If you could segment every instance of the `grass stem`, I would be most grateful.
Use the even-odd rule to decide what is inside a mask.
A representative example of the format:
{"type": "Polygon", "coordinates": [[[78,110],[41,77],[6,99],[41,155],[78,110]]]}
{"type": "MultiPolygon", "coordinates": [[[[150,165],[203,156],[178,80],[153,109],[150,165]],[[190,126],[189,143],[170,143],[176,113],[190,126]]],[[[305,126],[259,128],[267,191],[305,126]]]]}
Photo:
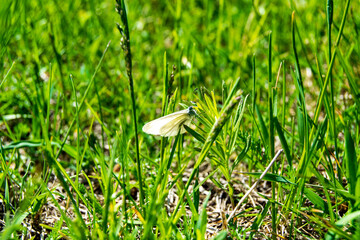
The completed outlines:
{"type": "Polygon", "coordinates": [[[129,87],[131,95],[132,107],[133,117],[134,133],[135,137],[136,153],[136,160],[138,180],[139,184],[140,198],[140,205],[143,210],[145,194],[144,193],[142,179],[141,168],[140,153],[138,135],[136,107],[135,95],[134,90],[134,85],[132,71],[132,60],[131,55],[130,38],[130,34],[128,24],[127,14],[125,6],[124,0],[116,0],[117,4],[116,9],[120,16],[123,24],[124,29],[118,25],[118,28],[123,37],[121,42],[124,52],[125,56],[126,68],[129,81],[129,87]]]}

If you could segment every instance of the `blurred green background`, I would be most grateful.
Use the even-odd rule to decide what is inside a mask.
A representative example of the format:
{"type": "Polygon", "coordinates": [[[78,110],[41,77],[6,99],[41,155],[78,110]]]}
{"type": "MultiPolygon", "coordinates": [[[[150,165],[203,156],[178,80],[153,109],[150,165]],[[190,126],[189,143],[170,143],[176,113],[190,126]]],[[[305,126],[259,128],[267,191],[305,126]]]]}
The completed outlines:
{"type": "MultiPolygon", "coordinates": [[[[285,60],[287,64],[287,71],[292,73],[294,63],[291,50],[291,15],[294,10],[297,21],[298,30],[302,38],[303,46],[298,42],[300,65],[305,72],[310,63],[315,70],[315,53],[325,73],[328,60],[326,25],[326,1],[211,1],[131,1],[127,2],[133,59],[135,88],[141,121],[147,121],[155,116],[154,109],[159,107],[162,88],[164,51],[170,66],[176,65],[179,73],[179,63],[183,72],[181,82],[175,82],[175,86],[187,90],[190,73],[192,76],[191,90],[201,86],[220,91],[223,79],[227,83],[241,76],[241,87],[247,92],[251,91],[252,58],[255,54],[258,91],[259,100],[266,88],[268,39],[268,34],[272,31],[273,45],[273,72],[275,77],[281,60],[285,60]]],[[[127,92],[127,79],[124,75],[125,71],[123,55],[119,44],[121,36],[116,28],[116,23],[121,21],[115,10],[115,1],[56,1],[17,1],[3,0],[0,9],[1,26],[0,30],[1,42],[0,62],[2,67],[1,73],[3,77],[14,60],[16,63],[8,80],[1,90],[7,93],[0,96],[0,114],[31,113],[31,95],[35,91],[33,82],[38,80],[41,85],[49,76],[49,68],[51,63],[53,70],[54,95],[57,100],[69,95],[71,89],[68,78],[72,74],[78,90],[81,94],[94,71],[106,43],[111,40],[110,48],[102,67],[96,78],[101,99],[103,102],[105,119],[110,120],[117,118],[119,111],[128,110],[129,94],[122,94],[127,92]]],[[[352,9],[357,9],[359,3],[355,0],[351,8],[341,47],[350,51],[345,54],[356,61],[359,57],[358,33],[356,29],[360,16],[352,9]]],[[[345,1],[335,1],[333,36],[336,37],[345,1]]],[[[191,101],[190,97],[183,92],[182,100],[191,101]]],[[[310,84],[310,92],[316,94],[313,90],[310,84]]],[[[311,75],[308,79],[312,81],[311,75]]]]}

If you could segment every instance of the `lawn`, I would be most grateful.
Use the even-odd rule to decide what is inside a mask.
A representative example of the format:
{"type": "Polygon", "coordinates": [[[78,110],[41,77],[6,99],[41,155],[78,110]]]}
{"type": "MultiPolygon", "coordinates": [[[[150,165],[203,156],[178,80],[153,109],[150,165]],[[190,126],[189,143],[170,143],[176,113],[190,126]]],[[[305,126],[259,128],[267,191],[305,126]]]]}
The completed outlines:
{"type": "Polygon", "coordinates": [[[298,239],[360,239],[360,28],[359,1],[259,0],[180,1],[74,0],[69,1],[49,0],[2,0],[0,10],[0,239],[298,239]]]}

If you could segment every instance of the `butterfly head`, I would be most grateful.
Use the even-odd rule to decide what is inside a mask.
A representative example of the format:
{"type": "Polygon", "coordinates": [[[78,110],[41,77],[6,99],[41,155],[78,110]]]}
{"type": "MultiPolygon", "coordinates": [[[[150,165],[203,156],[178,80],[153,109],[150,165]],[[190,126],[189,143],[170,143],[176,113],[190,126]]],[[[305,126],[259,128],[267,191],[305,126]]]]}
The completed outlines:
{"type": "Polygon", "coordinates": [[[190,106],[188,109],[188,114],[192,117],[197,115],[196,111],[193,106],[190,106]]]}

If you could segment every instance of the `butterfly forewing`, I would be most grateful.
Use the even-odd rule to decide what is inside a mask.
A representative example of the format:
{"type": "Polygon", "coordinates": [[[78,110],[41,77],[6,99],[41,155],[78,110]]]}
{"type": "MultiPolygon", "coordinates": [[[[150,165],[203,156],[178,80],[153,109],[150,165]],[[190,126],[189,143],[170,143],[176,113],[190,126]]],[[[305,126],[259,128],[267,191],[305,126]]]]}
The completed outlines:
{"type": "Polygon", "coordinates": [[[187,109],[181,111],[170,114],[154,120],[148,123],[143,126],[142,130],[146,133],[154,135],[163,135],[164,130],[160,130],[166,125],[171,126],[175,125],[174,122],[178,123],[178,119],[183,119],[184,117],[189,118],[188,111],[187,109]]]}
{"type": "Polygon", "coordinates": [[[187,114],[182,115],[170,122],[162,126],[160,130],[160,135],[166,137],[175,136],[179,133],[179,129],[181,128],[180,132],[182,135],[185,131],[185,129],[183,127],[184,124],[188,122],[190,122],[191,118],[188,114],[187,114]]]}

